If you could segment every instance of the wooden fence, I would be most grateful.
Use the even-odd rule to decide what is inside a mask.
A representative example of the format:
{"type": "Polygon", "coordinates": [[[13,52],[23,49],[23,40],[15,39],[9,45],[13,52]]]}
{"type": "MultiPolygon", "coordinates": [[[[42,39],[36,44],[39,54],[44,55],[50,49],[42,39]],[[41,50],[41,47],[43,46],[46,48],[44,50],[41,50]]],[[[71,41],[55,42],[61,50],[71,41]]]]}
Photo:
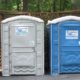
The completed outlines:
{"type": "Polygon", "coordinates": [[[29,15],[42,18],[46,23],[48,20],[51,20],[55,18],[62,17],[60,16],[73,15],[80,16],[80,11],[78,10],[76,11],[72,10],[74,11],[70,11],[58,12],[51,12],[53,13],[49,12],[30,12],[32,13],[28,12],[19,12],[11,11],[13,12],[7,11],[0,11],[1,16],[0,17],[3,19],[9,17],[17,15],[29,15]],[[2,18],[2,17],[3,17],[4,18],[2,18]]]}

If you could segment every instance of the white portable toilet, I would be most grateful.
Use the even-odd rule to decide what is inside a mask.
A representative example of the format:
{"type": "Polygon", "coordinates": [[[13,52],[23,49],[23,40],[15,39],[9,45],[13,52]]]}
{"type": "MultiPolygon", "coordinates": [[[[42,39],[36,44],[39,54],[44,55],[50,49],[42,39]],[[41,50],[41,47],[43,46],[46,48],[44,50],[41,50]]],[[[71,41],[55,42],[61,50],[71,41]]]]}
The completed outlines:
{"type": "Polygon", "coordinates": [[[44,73],[44,21],[42,19],[30,16],[22,15],[18,16],[12,17],[6,19],[1,22],[1,36],[2,52],[2,74],[3,76],[18,75],[43,75],[44,73]]]}

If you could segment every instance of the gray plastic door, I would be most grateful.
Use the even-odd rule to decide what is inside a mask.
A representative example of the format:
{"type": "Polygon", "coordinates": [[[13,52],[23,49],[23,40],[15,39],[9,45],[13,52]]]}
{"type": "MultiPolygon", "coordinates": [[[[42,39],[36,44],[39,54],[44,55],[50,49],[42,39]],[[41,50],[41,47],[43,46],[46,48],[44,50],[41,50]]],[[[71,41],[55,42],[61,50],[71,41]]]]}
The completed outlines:
{"type": "Polygon", "coordinates": [[[36,42],[36,32],[35,34],[36,30],[35,32],[36,28],[35,25],[31,23],[25,25],[24,24],[20,26],[21,25],[11,26],[10,27],[10,62],[11,60],[10,64],[11,62],[10,66],[10,70],[11,74],[36,74],[36,54],[35,50],[36,42]]]}

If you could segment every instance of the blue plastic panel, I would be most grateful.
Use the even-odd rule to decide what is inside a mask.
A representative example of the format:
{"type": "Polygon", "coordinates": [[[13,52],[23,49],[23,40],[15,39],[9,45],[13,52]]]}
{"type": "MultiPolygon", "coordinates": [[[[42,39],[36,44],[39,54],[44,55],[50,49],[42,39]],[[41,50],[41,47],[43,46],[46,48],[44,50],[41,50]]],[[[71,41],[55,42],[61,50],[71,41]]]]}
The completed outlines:
{"type": "Polygon", "coordinates": [[[50,61],[51,71],[51,75],[55,75],[61,73],[80,73],[80,22],[76,21],[67,21],[57,24],[53,24],[49,25],[50,27],[50,57],[51,57],[50,61]]]}
{"type": "Polygon", "coordinates": [[[59,27],[60,35],[59,34],[60,38],[60,44],[59,46],[60,50],[60,54],[59,52],[60,56],[60,73],[75,73],[80,72],[80,22],[76,21],[67,21],[62,23],[61,23],[59,27]]]}
{"type": "Polygon", "coordinates": [[[49,25],[51,26],[50,29],[50,47],[51,51],[50,49],[51,57],[51,61],[50,59],[51,67],[51,75],[54,75],[58,73],[58,29],[57,24],[53,24],[55,25],[49,25]]]}

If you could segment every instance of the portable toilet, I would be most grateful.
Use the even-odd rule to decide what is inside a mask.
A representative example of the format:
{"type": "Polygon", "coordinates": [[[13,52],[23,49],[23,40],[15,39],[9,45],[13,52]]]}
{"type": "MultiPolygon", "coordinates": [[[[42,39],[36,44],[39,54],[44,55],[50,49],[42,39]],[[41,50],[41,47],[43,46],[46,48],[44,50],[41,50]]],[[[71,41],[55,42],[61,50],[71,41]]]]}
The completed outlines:
{"type": "Polygon", "coordinates": [[[50,36],[49,34],[50,38],[50,66],[51,72],[50,70],[51,75],[56,75],[62,73],[80,73],[80,17],[74,16],[63,16],[65,17],[61,17],[53,20],[52,21],[48,21],[49,30],[50,36]]]}
{"type": "Polygon", "coordinates": [[[12,17],[6,19],[1,22],[1,34],[2,50],[2,74],[3,76],[18,75],[44,75],[44,21],[42,19],[30,16],[22,15],[18,16],[12,17]]]}

